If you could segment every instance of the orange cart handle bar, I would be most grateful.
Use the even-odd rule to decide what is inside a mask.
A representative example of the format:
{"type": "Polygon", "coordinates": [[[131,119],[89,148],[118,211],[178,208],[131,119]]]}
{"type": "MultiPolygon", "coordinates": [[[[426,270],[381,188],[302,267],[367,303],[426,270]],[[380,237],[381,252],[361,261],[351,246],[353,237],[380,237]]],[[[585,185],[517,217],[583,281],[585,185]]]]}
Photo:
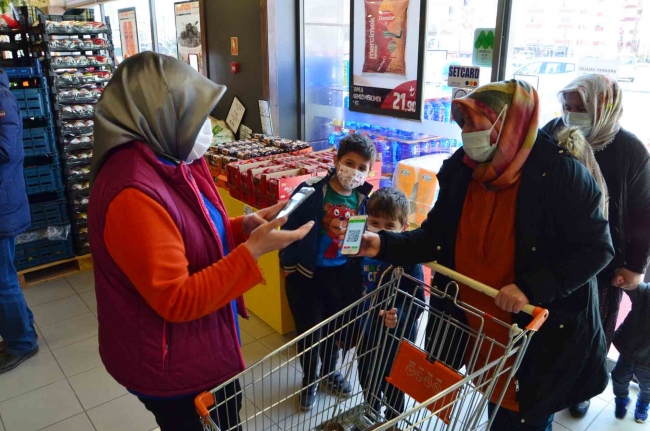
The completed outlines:
{"type": "MultiPolygon", "coordinates": [[[[424,264],[433,270],[450,278],[464,285],[482,293],[492,298],[496,298],[499,292],[499,291],[493,288],[450,269],[435,262],[424,264]]],[[[529,304],[528,304],[523,307],[522,311],[532,316],[534,318],[526,328],[526,329],[532,331],[537,331],[547,319],[549,315],[549,310],[529,304]]]]}

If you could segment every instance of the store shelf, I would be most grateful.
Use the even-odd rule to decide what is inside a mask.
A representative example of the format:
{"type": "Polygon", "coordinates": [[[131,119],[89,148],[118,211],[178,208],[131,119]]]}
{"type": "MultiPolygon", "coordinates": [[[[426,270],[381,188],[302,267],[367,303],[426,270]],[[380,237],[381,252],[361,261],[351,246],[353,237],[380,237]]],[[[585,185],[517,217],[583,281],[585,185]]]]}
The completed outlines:
{"type": "Polygon", "coordinates": [[[319,117],[331,119],[339,119],[343,121],[352,121],[371,124],[375,124],[380,123],[383,127],[403,129],[418,133],[427,133],[433,135],[437,135],[452,139],[461,139],[461,130],[456,123],[448,123],[429,121],[417,121],[400,119],[386,116],[381,116],[370,114],[354,112],[342,107],[314,104],[306,104],[306,112],[315,117],[319,117]]]}

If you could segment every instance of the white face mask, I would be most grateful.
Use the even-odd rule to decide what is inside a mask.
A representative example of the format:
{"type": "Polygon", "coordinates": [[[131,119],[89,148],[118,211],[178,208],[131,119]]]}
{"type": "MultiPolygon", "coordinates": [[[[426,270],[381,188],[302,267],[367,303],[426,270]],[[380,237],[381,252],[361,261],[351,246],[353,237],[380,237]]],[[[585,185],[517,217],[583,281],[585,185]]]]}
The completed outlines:
{"type": "Polygon", "coordinates": [[[588,113],[576,112],[567,112],[565,111],[562,116],[565,125],[578,127],[584,136],[588,137],[591,132],[593,127],[591,118],[588,113]]]}
{"type": "Polygon", "coordinates": [[[365,183],[368,174],[354,169],[339,163],[337,171],[337,177],[341,186],[347,190],[353,190],[365,183]]]}
{"type": "Polygon", "coordinates": [[[212,140],[213,136],[212,131],[212,127],[209,117],[202,127],[198,135],[193,148],[186,160],[187,163],[190,163],[203,157],[212,144],[212,140]]]}
{"type": "Polygon", "coordinates": [[[373,226],[368,226],[367,229],[367,231],[374,233],[377,233],[381,231],[382,230],[378,228],[373,226]]]}
{"type": "Polygon", "coordinates": [[[506,105],[501,112],[492,126],[489,130],[467,133],[462,133],[463,148],[468,157],[474,161],[480,163],[486,162],[492,159],[497,149],[503,127],[505,123],[506,116],[508,105],[506,105]],[[503,114],[502,126],[497,141],[493,146],[490,142],[492,131],[499,119],[503,114]]]}

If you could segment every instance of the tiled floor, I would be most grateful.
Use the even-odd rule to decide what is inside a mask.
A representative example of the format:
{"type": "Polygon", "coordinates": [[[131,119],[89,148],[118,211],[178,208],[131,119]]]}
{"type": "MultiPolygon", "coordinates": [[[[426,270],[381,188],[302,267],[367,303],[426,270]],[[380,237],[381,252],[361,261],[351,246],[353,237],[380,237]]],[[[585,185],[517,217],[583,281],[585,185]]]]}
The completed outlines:
{"type": "MultiPolygon", "coordinates": [[[[101,362],[97,349],[97,325],[93,273],[85,273],[31,288],[25,291],[26,299],[34,314],[39,335],[40,353],[13,371],[0,376],[0,431],[151,431],[157,429],[153,417],[136,399],[110,377],[101,362]]],[[[646,426],[637,424],[629,417],[623,421],[614,420],[611,387],[604,394],[593,400],[589,414],[584,420],[573,420],[565,411],[557,415],[554,429],[562,431],[621,431],[650,429],[646,426]]],[[[252,364],[289,341],[290,337],[281,336],[254,315],[249,321],[241,321],[243,352],[246,363],[252,364]]]]}

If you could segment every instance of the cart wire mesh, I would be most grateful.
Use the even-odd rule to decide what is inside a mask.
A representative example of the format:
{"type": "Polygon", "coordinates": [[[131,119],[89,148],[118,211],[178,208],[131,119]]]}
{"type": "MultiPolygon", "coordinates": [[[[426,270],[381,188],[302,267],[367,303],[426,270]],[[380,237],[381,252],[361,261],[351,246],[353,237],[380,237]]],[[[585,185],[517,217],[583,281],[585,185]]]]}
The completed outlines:
{"type": "MultiPolygon", "coordinates": [[[[533,334],[548,316],[547,310],[536,309],[537,318],[526,329],[504,322],[460,300],[458,283],[452,281],[441,290],[408,276],[401,268],[389,269],[383,274],[377,289],[330,318],[271,353],[236,376],[213,390],[199,395],[196,400],[197,411],[206,431],[246,430],[340,430],[351,431],[374,430],[488,430],[508,388],[519,390],[515,374],[533,334]],[[421,293],[426,293],[432,298],[448,300],[473,321],[471,325],[433,308],[421,293]],[[319,357],[336,359],[336,365],[325,369],[322,359],[320,374],[316,379],[303,379],[302,362],[318,361],[319,357]],[[308,386],[317,389],[315,402],[311,409],[301,408],[300,400],[308,386]],[[397,327],[388,328],[379,312],[399,309],[397,327]],[[485,333],[486,324],[501,328],[504,335],[500,340],[485,333]],[[404,283],[417,284],[416,291],[408,293],[399,288],[404,283]],[[348,390],[342,392],[340,382],[343,377],[350,383],[348,390]]],[[[471,285],[472,281],[448,269],[446,274],[471,285]]],[[[485,294],[492,295],[486,286],[479,286],[485,294]]],[[[435,270],[447,270],[436,264],[435,270]]]]}

